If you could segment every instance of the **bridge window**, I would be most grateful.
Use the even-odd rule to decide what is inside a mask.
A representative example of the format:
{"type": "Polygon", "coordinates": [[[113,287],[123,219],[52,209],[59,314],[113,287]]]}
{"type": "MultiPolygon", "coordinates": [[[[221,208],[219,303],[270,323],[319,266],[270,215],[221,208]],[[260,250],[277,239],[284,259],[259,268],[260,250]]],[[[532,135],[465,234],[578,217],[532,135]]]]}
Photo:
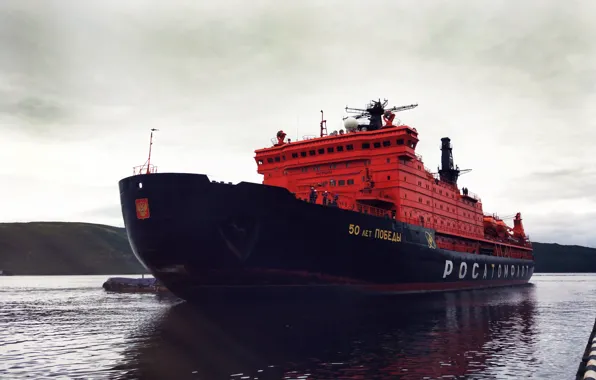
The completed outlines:
{"type": "Polygon", "coordinates": [[[385,147],[389,147],[391,144],[392,143],[388,140],[384,140],[386,141],[383,141],[383,146],[385,147]]]}
{"type": "Polygon", "coordinates": [[[273,159],[272,158],[268,158],[267,161],[269,163],[273,163],[273,159]]]}
{"type": "Polygon", "coordinates": [[[327,153],[332,153],[334,152],[334,148],[332,147],[328,147],[327,149],[327,153]]]}
{"type": "Polygon", "coordinates": [[[324,154],[325,152],[324,148],[320,149],[318,149],[318,154],[324,154]]]}
{"type": "Polygon", "coordinates": [[[280,157],[278,156],[275,157],[275,162],[280,162],[280,157]]]}
{"type": "Polygon", "coordinates": [[[348,185],[352,185],[354,184],[354,180],[352,179],[348,179],[347,182],[348,185]]]}
{"type": "Polygon", "coordinates": [[[258,160],[258,165],[262,165],[263,164],[263,160],[258,160]]]}
{"type": "Polygon", "coordinates": [[[373,144],[374,148],[379,148],[381,147],[381,143],[380,142],[376,142],[373,144]]]}
{"type": "Polygon", "coordinates": [[[344,147],[342,146],[338,146],[337,149],[338,152],[342,152],[344,151],[344,147]]]}
{"type": "Polygon", "coordinates": [[[316,154],[315,150],[310,150],[309,153],[310,156],[314,156],[316,154]]]}
{"type": "Polygon", "coordinates": [[[301,157],[306,157],[307,156],[306,152],[302,151],[304,152],[300,152],[301,157]]]}
{"type": "Polygon", "coordinates": [[[396,141],[397,145],[402,145],[404,144],[404,140],[403,139],[399,139],[397,140],[396,141]]]}
{"type": "Polygon", "coordinates": [[[330,169],[335,169],[336,168],[336,164],[334,163],[329,165],[330,169]]]}
{"type": "Polygon", "coordinates": [[[346,148],[348,151],[352,151],[353,150],[353,146],[352,144],[348,144],[346,147],[346,148]]]}
{"type": "Polygon", "coordinates": [[[369,149],[370,147],[370,143],[362,143],[362,149],[369,149]]]}
{"type": "Polygon", "coordinates": [[[298,158],[298,153],[292,153],[292,158],[298,158]]]}
{"type": "Polygon", "coordinates": [[[345,180],[339,180],[338,183],[339,186],[344,186],[345,184],[345,180]]]}
{"type": "Polygon", "coordinates": [[[329,180],[330,186],[336,186],[336,183],[334,179],[331,179],[329,180]]]}

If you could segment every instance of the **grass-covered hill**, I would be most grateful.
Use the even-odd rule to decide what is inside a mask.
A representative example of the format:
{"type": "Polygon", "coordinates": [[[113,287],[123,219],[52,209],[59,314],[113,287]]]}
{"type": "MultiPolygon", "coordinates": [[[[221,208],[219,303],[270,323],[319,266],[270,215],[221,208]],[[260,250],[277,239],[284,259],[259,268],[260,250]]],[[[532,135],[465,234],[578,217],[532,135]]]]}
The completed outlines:
{"type": "Polygon", "coordinates": [[[32,222],[30,223],[0,223],[0,269],[16,275],[76,275],[99,274],[138,274],[147,272],[133,255],[124,229],[110,226],[84,223],[54,222],[32,222]]]}

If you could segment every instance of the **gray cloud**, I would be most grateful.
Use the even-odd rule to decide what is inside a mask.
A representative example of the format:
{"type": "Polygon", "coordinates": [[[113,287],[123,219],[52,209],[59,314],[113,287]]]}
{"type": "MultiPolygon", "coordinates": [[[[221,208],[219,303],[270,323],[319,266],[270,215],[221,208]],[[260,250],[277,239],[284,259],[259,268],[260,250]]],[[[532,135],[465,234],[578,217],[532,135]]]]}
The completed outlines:
{"type": "MultiPolygon", "coordinates": [[[[253,149],[266,146],[279,128],[291,136],[316,133],[320,108],[325,110],[331,129],[340,128],[343,106],[359,106],[373,97],[388,97],[393,104],[421,103],[418,109],[398,116],[420,131],[419,153],[425,154],[426,166],[435,167],[439,160],[438,140],[446,135],[453,137],[457,164],[475,169],[460,182],[483,196],[486,210],[522,210],[530,222],[526,228],[540,230],[547,224],[541,214],[546,202],[586,200],[592,208],[595,173],[581,167],[593,167],[592,147],[596,137],[596,26],[590,18],[596,13],[596,2],[545,0],[479,2],[460,0],[436,0],[418,4],[390,1],[328,1],[322,2],[226,1],[214,3],[193,1],[126,3],[114,1],[43,1],[4,0],[0,6],[0,132],[18,133],[29,142],[26,159],[20,159],[23,171],[34,173],[42,159],[49,179],[67,172],[70,181],[88,177],[88,170],[75,162],[84,159],[108,188],[129,172],[128,166],[144,161],[148,128],[160,128],[155,152],[162,167],[216,173],[224,176],[259,181],[252,160],[253,149]],[[220,166],[212,166],[214,154],[220,166]]],[[[588,218],[582,228],[588,232],[596,222],[588,218]]]]}

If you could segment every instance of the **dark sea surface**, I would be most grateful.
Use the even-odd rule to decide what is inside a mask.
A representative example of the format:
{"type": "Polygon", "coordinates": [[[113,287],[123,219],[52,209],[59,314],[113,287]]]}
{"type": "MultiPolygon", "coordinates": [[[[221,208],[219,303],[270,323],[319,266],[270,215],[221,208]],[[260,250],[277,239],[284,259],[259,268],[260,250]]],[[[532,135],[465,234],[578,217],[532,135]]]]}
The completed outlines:
{"type": "Polygon", "coordinates": [[[530,285],[514,288],[421,295],[398,296],[371,300],[344,299],[338,302],[280,303],[273,305],[247,302],[233,305],[210,305],[199,309],[170,297],[151,294],[119,294],[106,292],[100,287],[108,276],[38,277],[0,277],[0,379],[43,378],[112,379],[462,379],[573,379],[596,316],[596,275],[547,275],[535,274],[530,285]]]}

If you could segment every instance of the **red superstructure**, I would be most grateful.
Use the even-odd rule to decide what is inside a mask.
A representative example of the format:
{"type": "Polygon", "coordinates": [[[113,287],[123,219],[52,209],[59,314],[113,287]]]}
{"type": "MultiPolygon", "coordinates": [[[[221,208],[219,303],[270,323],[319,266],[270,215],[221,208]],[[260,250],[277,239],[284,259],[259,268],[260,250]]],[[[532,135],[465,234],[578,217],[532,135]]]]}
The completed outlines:
{"type": "Polygon", "coordinates": [[[366,109],[345,109],[360,115],[344,119],[346,131],[342,130],[327,134],[326,122],[322,115],[320,137],[293,142],[286,139],[286,134],[282,131],[277,132],[277,142],[272,147],[256,150],[255,159],[258,165],[258,173],[264,175],[263,184],[288,188],[298,199],[327,205],[331,203],[343,209],[391,218],[404,222],[434,229],[437,247],[454,251],[533,260],[531,243],[525,234],[520,213],[515,214],[513,229],[495,215],[484,215],[481,199],[466,188],[459,188],[457,184],[458,176],[470,170],[462,170],[453,165],[452,148],[449,138],[442,138],[441,168],[435,174],[425,167],[422,157],[415,152],[419,140],[416,128],[396,122],[394,112],[415,108],[415,105],[385,109],[387,101],[373,101],[366,109]],[[358,122],[366,116],[370,120],[367,125],[358,122]]]}

